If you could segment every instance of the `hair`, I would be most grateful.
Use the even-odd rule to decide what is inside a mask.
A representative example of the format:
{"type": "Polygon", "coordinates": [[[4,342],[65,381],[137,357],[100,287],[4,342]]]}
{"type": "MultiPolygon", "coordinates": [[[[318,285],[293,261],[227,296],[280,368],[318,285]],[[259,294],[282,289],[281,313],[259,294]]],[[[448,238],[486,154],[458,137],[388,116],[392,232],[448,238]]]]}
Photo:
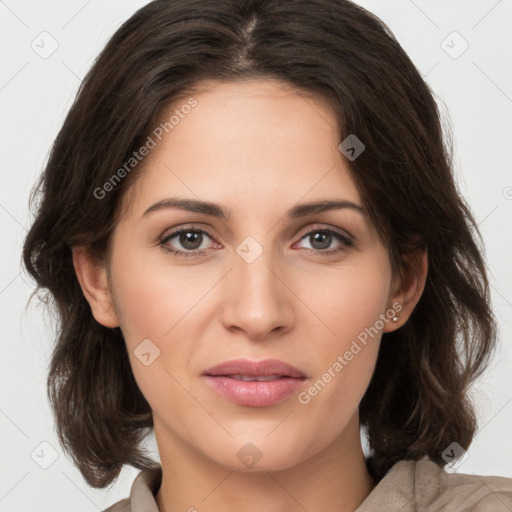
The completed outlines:
{"type": "Polygon", "coordinates": [[[383,335],[374,373],[359,408],[361,425],[366,427],[370,452],[367,465],[377,483],[396,461],[429,458],[443,467],[442,451],[455,441],[467,450],[476,432],[476,416],[467,389],[486,368],[496,344],[496,322],[492,312],[481,237],[471,211],[459,193],[453,176],[452,152],[433,93],[389,29],[377,16],[346,0],[157,0],[141,8],[114,33],[83,81],[52,148],[49,159],[30,200],[38,207],[23,249],[24,266],[36,281],[38,293],[54,306],[59,326],[48,372],[48,395],[55,418],[60,443],[92,487],[105,487],[116,479],[124,463],[143,470],[154,463],[140,445],[153,426],[151,408],[135,382],[121,330],[104,327],[96,322],[79,285],[72,262],[72,246],[87,246],[97,257],[106,257],[122,196],[145,167],[141,164],[105,192],[97,193],[145,142],[170,104],[209,80],[235,81],[258,78],[276,80],[328,102],[339,120],[340,141],[354,133],[367,148],[356,160],[346,162],[374,226],[387,247],[394,272],[418,271],[419,262],[413,259],[408,268],[403,257],[418,248],[428,249],[428,273],[423,294],[405,326],[383,335]]]}

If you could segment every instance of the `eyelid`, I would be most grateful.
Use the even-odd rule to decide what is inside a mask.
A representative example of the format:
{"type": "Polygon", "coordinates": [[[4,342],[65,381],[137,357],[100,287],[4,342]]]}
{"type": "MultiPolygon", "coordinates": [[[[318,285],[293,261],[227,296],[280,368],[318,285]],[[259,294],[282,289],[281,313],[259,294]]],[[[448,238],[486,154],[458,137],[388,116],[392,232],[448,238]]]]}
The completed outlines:
{"type": "MultiPolygon", "coordinates": [[[[312,232],[321,231],[332,231],[336,233],[345,238],[352,243],[357,241],[356,237],[346,230],[337,227],[329,224],[321,223],[313,223],[312,225],[308,224],[305,232],[300,235],[300,239],[304,238],[304,237],[312,232]]],[[[299,233],[302,232],[302,227],[299,231],[299,233]]]]}
{"type": "MultiPolygon", "coordinates": [[[[170,239],[175,237],[184,232],[192,231],[207,235],[214,243],[219,244],[215,238],[207,229],[193,225],[185,225],[165,230],[162,235],[158,236],[158,242],[162,243],[170,239]]],[[[186,252],[192,252],[191,250],[186,252]]]]}

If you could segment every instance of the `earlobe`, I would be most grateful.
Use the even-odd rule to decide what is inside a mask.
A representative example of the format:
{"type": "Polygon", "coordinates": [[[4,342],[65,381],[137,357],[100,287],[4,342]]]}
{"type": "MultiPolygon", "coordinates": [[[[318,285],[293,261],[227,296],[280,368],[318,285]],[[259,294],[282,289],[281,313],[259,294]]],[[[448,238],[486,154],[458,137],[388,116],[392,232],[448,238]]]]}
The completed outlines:
{"type": "Polygon", "coordinates": [[[390,298],[389,306],[395,313],[389,320],[384,327],[383,332],[391,332],[399,328],[406,323],[420,299],[425,287],[426,279],[428,271],[428,251],[426,247],[421,247],[408,254],[402,256],[402,260],[405,268],[404,273],[396,290],[390,298]]]}
{"type": "Polygon", "coordinates": [[[108,287],[107,275],[105,261],[100,261],[94,257],[86,247],[82,246],[76,246],[72,249],[74,269],[83,293],[91,308],[92,313],[97,322],[106,327],[112,328],[120,326],[115,312],[113,302],[108,287]]]}

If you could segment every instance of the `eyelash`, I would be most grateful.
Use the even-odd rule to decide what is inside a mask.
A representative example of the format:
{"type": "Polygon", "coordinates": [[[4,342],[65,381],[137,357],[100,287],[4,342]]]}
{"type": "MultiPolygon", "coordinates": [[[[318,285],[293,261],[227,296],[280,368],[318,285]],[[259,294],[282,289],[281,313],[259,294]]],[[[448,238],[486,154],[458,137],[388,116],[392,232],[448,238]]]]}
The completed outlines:
{"type": "MultiPolygon", "coordinates": [[[[169,248],[166,244],[169,240],[181,234],[190,232],[204,234],[213,240],[213,238],[206,230],[191,227],[187,228],[182,228],[171,233],[161,238],[159,244],[167,253],[171,253],[175,256],[184,257],[200,256],[209,250],[202,250],[182,251],[169,248]]],[[[329,234],[334,236],[342,245],[335,249],[324,250],[306,249],[305,250],[328,256],[340,252],[353,245],[353,244],[347,237],[336,231],[325,228],[314,228],[303,235],[300,239],[301,241],[311,235],[315,233],[329,234]],[[343,247],[344,244],[347,247],[343,247]]]]}

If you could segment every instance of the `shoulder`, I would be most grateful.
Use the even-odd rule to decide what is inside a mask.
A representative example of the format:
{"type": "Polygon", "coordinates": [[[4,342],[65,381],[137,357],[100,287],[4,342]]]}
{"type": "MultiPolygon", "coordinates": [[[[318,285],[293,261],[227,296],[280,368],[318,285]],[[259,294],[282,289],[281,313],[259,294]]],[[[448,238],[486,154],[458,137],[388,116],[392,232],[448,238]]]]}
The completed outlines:
{"type": "Polygon", "coordinates": [[[419,510],[427,512],[508,512],[512,511],[512,479],[495,476],[482,476],[474,474],[449,473],[430,460],[402,461],[395,464],[373,490],[356,512],[364,512],[390,511],[411,512],[419,510]]]}
{"type": "Polygon", "coordinates": [[[139,472],[132,484],[129,497],[119,501],[107,508],[102,512],[158,512],[155,496],[159,489],[162,478],[162,470],[160,465],[155,463],[155,465],[139,472]]]}
{"type": "Polygon", "coordinates": [[[474,474],[452,473],[447,472],[432,461],[423,460],[414,462],[415,480],[415,496],[418,502],[430,506],[431,510],[454,511],[490,512],[507,512],[512,510],[512,479],[496,476],[485,476],[474,474]]]}

